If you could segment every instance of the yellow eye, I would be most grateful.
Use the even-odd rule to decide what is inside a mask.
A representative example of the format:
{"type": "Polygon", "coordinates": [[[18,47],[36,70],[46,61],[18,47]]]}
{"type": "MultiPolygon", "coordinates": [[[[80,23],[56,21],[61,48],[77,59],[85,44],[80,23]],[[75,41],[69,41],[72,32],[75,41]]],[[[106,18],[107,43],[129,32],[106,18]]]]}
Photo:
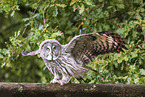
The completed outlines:
{"type": "Polygon", "coordinates": [[[48,49],[47,47],[47,51],[50,51],[49,47],[48,49]]]}
{"type": "Polygon", "coordinates": [[[52,49],[55,50],[55,47],[52,49]]]}

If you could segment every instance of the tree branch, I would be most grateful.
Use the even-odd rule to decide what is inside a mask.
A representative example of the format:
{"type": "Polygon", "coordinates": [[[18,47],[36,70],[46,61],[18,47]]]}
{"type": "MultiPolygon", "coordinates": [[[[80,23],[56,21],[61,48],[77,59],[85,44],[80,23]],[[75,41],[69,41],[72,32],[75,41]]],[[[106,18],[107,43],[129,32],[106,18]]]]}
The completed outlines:
{"type": "Polygon", "coordinates": [[[109,84],[69,84],[61,86],[62,85],[57,84],[39,83],[0,83],[0,97],[115,97],[145,97],[145,85],[127,85],[109,84]]]}

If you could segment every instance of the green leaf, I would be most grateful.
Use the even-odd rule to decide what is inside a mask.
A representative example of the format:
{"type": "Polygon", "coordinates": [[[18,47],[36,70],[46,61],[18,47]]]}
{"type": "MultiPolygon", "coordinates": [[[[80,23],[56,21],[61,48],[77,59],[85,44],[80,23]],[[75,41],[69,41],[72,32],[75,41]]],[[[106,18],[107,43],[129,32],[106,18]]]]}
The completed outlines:
{"type": "Polygon", "coordinates": [[[78,1],[79,0],[71,0],[70,5],[70,6],[74,4],[74,3],[78,1]]]}
{"type": "Polygon", "coordinates": [[[128,58],[127,55],[125,55],[124,60],[127,61],[129,60],[129,56],[128,58]]]}
{"type": "Polygon", "coordinates": [[[141,75],[145,75],[145,70],[144,69],[140,69],[140,71],[141,75]]]}
{"type": "Polygon", "coordinates": [[[82,14],[83,13],[85,9],[84,4],[82,4],[79,11],[79,14],[82,14]]]}
{"type": "Polygon", "coordinates": [[[13,10],[11,14],[10,15],[10,16],[14,16],[15,10],[13,10]]]}
{"type": "Polygon", "coordinates": [[[124,4],[117,4],[117,7],[120,9],[124,9],[124,4]]]}
{"type": "Polygon", "coordinates": [[[3,56],[4,55],[0,54],[0,58],[3,58],[3,56]]]}
{"type": "Polygon", "coordinates": [[[64,4],[56,4],[56,6],[64,8],[65,7],[67,6],[64,4]]]}
{"type": "Polygon", "coordinates": [[[85,0],[85,3],[88,5],[93,5],[93,4],[92,0],[85,0]]]}
{"type": "Polygon", "coordinates": [[[29,21],[31,19],[29,18],[25,18],[21,20],[25,21],[29,21]]]}
{"type": "Polygon", "coordinates": [[[132,58],[134,58],[138,56],[138,54],[134,52],[131,52],[132,58]]]}

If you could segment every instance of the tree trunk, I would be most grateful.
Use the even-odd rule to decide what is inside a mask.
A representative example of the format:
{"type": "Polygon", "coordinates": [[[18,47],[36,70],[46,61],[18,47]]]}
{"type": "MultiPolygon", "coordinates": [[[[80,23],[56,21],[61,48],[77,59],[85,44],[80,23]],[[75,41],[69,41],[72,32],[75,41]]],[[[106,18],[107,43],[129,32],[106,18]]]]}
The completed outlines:
{"type": "Polygon", "coordinates": [[[57,84],[39,83],[0,83],[0,97],[145,97],[145,85],[127,85],[121,84],[123,85],[113,84],[69,84],[61,86],[62,85],[57,84]]]}

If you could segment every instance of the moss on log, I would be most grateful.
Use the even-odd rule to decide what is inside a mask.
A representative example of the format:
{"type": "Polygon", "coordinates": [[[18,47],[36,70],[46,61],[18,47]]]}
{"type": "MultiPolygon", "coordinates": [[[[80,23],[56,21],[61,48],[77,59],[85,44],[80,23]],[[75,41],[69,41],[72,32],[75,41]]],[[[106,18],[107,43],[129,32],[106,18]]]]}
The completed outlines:
{"type": "Polygon", "coordinates": [[[0,83],[0,97],[145,97],[145,85],[127,85],[109,84],[69,84],[61,86],[62,85],[57,84],[39,83],[0,83]]]}

